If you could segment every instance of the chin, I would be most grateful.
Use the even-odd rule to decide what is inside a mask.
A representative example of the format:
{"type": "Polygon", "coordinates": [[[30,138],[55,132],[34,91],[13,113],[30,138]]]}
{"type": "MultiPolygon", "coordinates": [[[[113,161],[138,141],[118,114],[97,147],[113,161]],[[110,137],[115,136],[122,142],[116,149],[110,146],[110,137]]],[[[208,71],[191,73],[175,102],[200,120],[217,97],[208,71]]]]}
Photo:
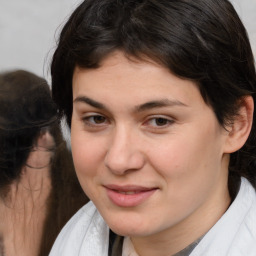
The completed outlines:
{"type": "Polygon", "coordinates": [[[157,223],[152,222],[152,217],[148,216],[148,213],[141,212],[137,210],[131,209],[125,209],[119,210],[121,209],[110,211],[105,211],[107,210],[101,208],[99,210],[102,216],[112,231],[117,234],[121,236],[146,236],[152,234],[153,231],[152,224],[156,225],[155,224],[157,223]]]}
{"type": "Polygon", "coordinates": [[[136,236],[140,237],[141,236],[145,236],[150,235],[150,230],[146,229],[141,225],[137,225],[133,223],[131,225],[131,222],[122,222],[118,223],[117,222],[113,223],[110,223],[109,226],[112,231],[117,234],[121,236],[136,236]]]}

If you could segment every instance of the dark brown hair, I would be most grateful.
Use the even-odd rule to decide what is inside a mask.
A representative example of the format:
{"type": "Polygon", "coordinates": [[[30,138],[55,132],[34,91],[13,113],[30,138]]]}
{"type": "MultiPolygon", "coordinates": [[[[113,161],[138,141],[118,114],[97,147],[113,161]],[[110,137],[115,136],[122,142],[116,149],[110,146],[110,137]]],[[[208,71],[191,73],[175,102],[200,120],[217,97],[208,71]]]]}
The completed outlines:
{"type": "MultiPolygon", "coordinates": [[[[57,48],[54,54],[51,67],[53,97],[58,106],[60,113],[65,115],[69,125],[71,124],[72,108],[72,78],[75,65],[85,68],[96,68],[100,66],[102,60],[109,54],[116,50],[121,50],[127,55],[142,59],[146,56],[166,67],[177,76],[192,80],[198,84],[201,93],[206,103],[212,107],[220,124],[226,126],[230,124],[238,112],[240,101],[247,95],[252,95],[255,100],[256,77],[255,72],[254,60],[246,30],[230,2],[225,0],[101,0],[86,0],[75,10],[63,28],[61,32],[57,48]]],[[[229,167],[231,176],[236,180],[241,176],[246,176],[254,185],[256,173],[255,155],[256,139],[255,116],[254,112],[254,122],[250,136],[246,143],[239,151],[232,154],[229,167]]]]}

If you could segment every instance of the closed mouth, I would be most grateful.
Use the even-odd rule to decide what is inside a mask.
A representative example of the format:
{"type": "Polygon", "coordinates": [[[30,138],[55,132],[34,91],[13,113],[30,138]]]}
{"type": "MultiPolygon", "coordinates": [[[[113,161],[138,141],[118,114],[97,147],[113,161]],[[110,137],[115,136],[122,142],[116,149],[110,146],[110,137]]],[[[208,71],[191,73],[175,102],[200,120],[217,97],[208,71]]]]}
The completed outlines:
{"type": "Polygon", "coordinates": [[[109,199],[116,205],[122,207],[134,207],[139,205],[151,197],[158,188],[150,188],[138,186],[130,185],[126,186],[112,185],[109,185],[105,186],[109,199]]]}

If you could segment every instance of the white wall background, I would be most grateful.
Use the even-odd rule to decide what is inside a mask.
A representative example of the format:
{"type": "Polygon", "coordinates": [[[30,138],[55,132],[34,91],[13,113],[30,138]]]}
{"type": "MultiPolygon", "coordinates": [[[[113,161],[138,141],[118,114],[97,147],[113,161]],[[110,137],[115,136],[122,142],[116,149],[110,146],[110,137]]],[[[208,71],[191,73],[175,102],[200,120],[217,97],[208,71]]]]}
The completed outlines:
{"type": "Polygon", "coordinates": [[[236,9],[245,26],[247,29],[251,43],[255,59],[256,59],[256,0],[231,0],[231,1],[236,9]]]}
{"type": "Polygon", "coordinates": [[[19,68],[28,70],[46,78],[50,82],[49,68],[49,64],[55,45],[55,37],[57,40],[58,30],[60,28],[72,11],[82,0],[0,0],[0,71],[19,68]]]}
{"type": "MultiPolygon", "coordinates": [[[[28,70],[46,78],[50,82],[49,68],[49,64],[55,44],[56,32],[57,28],[61,26],[75,7],[82,1],[80,0],[0,0],[0,72],[6,70],[20,68],[28,70]]],[[[255,56],[256,56],[256,0],[231,0],[234,4],[248,31],[255,56]]]]}

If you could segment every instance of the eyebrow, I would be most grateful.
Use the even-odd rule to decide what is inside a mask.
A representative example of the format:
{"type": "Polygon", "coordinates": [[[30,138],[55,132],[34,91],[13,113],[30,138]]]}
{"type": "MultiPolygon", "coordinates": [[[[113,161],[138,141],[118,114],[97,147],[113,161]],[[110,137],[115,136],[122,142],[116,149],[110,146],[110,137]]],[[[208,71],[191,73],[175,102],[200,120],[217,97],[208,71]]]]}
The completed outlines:
{"type": "Polygon", "coordinates": [[[82,102],[80,103],[85,103],[95,108],[102,109],[102,110],[107,109],[105,105],[94,100],[85,96],[80,96],[76,98],[73,102],[73,103],[82,102]]]}
{"type": "Polygon", "coordinates": [[[164,99],[160,99],[162,100],[156,100],[150,101],[136,107],[136,111],[139,112],[141,112],[155,108],[170,107],[178,106],[182,106],[186,107],[189,106],[185,104],[180,101],[176,100],[164,99]]]}
{"type": "MultiPolygon", "coordinates": [[[[153,100],[137,106],[135,108],[135,112],[141,112],[152,109],[157,108],[179,106],[187,107],[188,105],[185,104],[180,101],[176,100],[165,99],[161,99],[159,100],[153,100]]],[[[85,103],[95,108],[97,108],[103,110],[107,110],[107,108],[105,105],[90,98],[85,96],[79,96],[73,101],[74,103],[78,102],[85,103]]]]}

